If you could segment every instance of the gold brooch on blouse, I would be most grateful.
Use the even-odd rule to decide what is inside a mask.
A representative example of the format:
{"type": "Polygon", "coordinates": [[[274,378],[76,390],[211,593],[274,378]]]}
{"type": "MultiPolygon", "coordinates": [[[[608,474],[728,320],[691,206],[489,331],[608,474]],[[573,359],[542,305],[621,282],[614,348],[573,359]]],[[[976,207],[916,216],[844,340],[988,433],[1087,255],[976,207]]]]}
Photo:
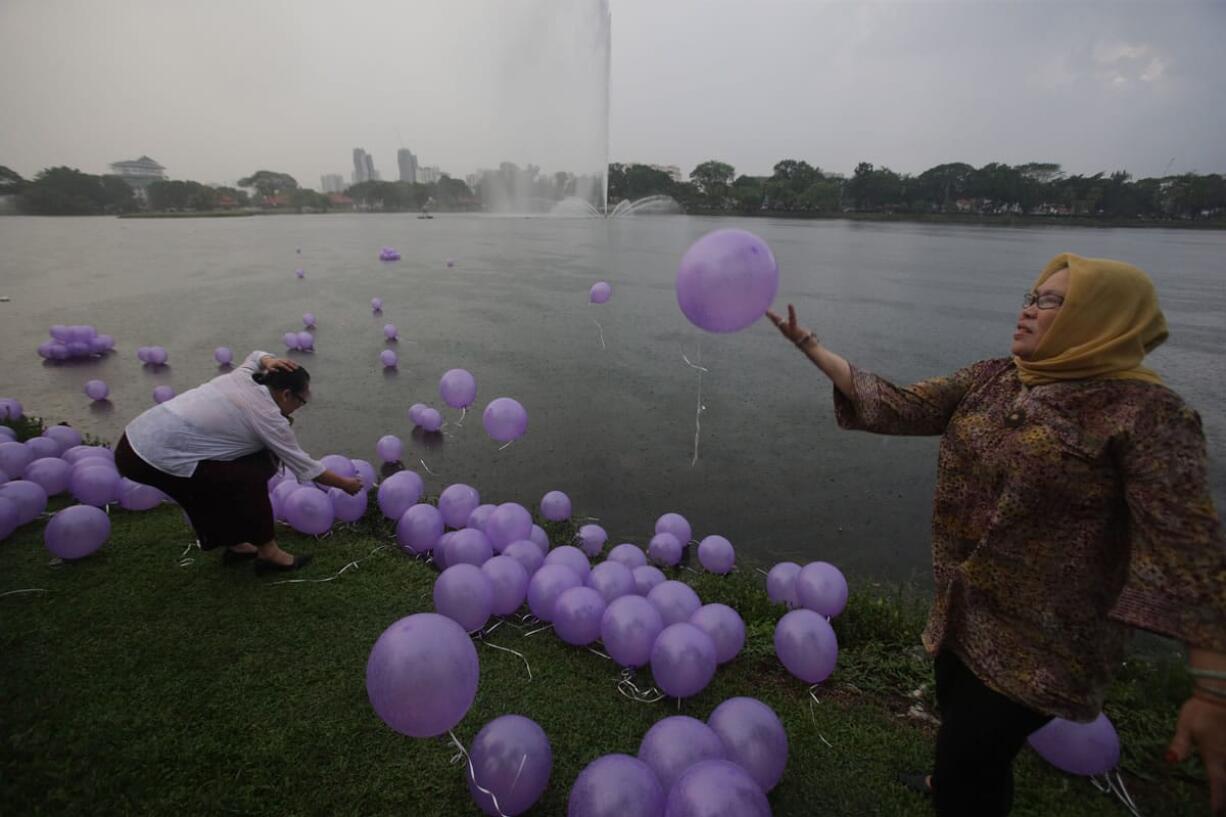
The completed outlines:
{"type": "Polygon", "coordinates": [[[1005,425],[1010,428],[1016,428],[1022,426],[1026,420],[1026,414],[1024,409],[1016,408],[1008,414],[1005,419],[1005,425]]]}

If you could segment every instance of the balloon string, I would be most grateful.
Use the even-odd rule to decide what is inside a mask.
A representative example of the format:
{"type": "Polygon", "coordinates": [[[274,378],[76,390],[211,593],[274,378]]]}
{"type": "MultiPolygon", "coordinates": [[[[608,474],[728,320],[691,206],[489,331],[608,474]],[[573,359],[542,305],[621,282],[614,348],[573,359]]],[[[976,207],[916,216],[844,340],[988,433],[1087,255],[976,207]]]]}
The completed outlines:
{"type": "Polygon", "coordinates": [[[499,817],[510,817],[503,812],[498,802],[496,795],[491,791],[482,787],[476,780],[475,770],[473,766],[471,758],[467,751],[456,737],[453,731],[448,730],[448,734],[456,748],[458,749],[458,754],[452,758],[452,762],[456,762],[461,755],[467,764],[471,782],[476,789],[482,793],[490,797],[499,817]]]}
{"type": "Polygon", "coordinates": [[[1134,817],[1141,817],[1141,813],[1137,805],[1126,788],[1118,767],[1107,773],[1106,778],[1111,791],[1124,805],[1134,817]]]}
{"type": "MultiPolygon", "coordinates": [[[[695,465],[699,456],[700,422],[700,417],[704,407],[702,403],[702,375],[710,371],[704,367],[691,362],[683,351],[682,356],[684,363],[698,371],[698,383],[695,422],[694,450],[691,467],[695,465]]],[[[697,357],[701,363],[701,338],[700,336],[697,357]]]]}
{"type": "Polygon", "coordinates": [[[816,695],[816,690],[819,684],[814,684],[809,686],[807,691],[810,699],[809,704],[809,712],[812,720],[816,725],[816,718],[814,708],[814,704],[820,704],[821,700],[816,695]]]}
{"type": "Polygon", "coordinates": [[[478,637],[477,640],[486,646],[513,654],[522,660],[528,673],[528,681],[531,682],[533,677],[530,665],[526,657],[521,653],[511,649],[493,643],[486,640],[482,637],[478,637]]]}
{"type": "Polygon", "coordinates": [[[620,694],[636,702],[647,704],[653,704],[661,700],[666,696],[653,686],[646,690],[641,690],[633,683],[632,678],[634,673],[633,669],[624,668],[616,685],[620,694]]]}
{"type": "Polygon", "coordinates": [[[419,458],[419,461],[425,470],[432,475],[434,475],[434,473],[424,461],[424,459],[419,458]]]}
{"type": "Polygon", "coordinates": [[[197,540],[188,544],[180,556],[178,562],[178,567],[182,568],[190,565],[195,562],[195,557],[187,557],[187,554],[194,548],[201,551],[201,546],[199,540],[197,540]]]}
{"type": "Polygon", "coordinates": [[[40,588],[31,588],[27,589],[20,589],[8,591],[0,593],[0,597],[17,594],[44,592],[50,592],[46,589],[40,588]]]}
{"type": "Polygon", "coordinates": [[[755,567],[755,570],[762,575],[767,576],[769,575],[768,572],[760,568],[755,567]]]}
{"type": "Polygon", "coordinates": [[[467,406],[461,407],[462,413],[460,418],[455,425],[455,428],[461,428],[465,419],[466,420],[467,406]]]}
{"type": "Polygon", "coordinates": [[[277,585],[295,583],[320,583],[329,582],[339,578],[342,574],[351,569],[357,569],[360,563],[368,558],[375,553],[388,547],[385,545],[380,545],[375,548],[365,557],[361,559],[352,561],[347,564],[339,571],[330,577],[318,579],[287,579],[269,583],[272,585],[277,585]]]}
{"type": "Polygon", "coordinates": [[[500,452],[504,450],[514,443],[514,440],[511,440],[504,445],[499,448],[498,451],[500,452]]]}
{"type": "Polygon", "coordinates": [[[610,656],[594,648],[588,647],[589,652],[593,653],[606,660],[612,660],[610,656]]]}
{"type": "Polygon", "coordinates": [[[552,628],[552,624],[546,624],[545,626],[535,629],[525,633],[523,637],[529,637],[538,633],[552,628]]]}
{"type": "Polygon", "coordinates": [[[602,349],[607,349],[607,348],[603,334],[603,330],[599,322],[594,318],[592,318],[593,322],[597,325],[600,335],[601,345],[602,343],[602,349]]]}

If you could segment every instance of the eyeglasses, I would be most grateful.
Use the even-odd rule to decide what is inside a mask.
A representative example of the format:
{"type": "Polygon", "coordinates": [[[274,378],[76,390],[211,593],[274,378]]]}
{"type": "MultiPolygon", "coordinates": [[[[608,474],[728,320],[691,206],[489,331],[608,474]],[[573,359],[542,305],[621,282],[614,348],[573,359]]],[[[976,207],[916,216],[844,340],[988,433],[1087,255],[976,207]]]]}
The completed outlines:
{"type": "Polygon", "coordinates": [[[1023,295],[1023,308],[1027,308],[1034,305],[1041,310],[1046,310],[1058,308],[1064,303],[1064,297],[1055,293],[1044,293],[1037,295],[1034,292],[1028,291],[1023,295]]]}

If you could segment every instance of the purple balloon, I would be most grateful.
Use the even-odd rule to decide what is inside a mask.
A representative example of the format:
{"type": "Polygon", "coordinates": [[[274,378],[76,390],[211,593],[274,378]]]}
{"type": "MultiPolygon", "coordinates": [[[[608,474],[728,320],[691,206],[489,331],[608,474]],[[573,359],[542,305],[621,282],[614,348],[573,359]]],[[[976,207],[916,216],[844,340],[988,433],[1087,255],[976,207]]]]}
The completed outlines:
{"type": "Polygon", "coordinates": [[[384,462],[390,463],[400,461],[403,455],[404,448],[401,440],[394,435],[383,435],[377,442],[375,449],[378,457],[384,462]]]}
{"type": "Polygon", "coordinates": [[[418,502],[422,494],[424,487],[422,480],[414,471],[402,470],[391,475],[380,484],[377,493],[377,504],[386,518],[398,521],[409,508],[418,502]]]}
{"type": "Polygon", "coordinates": [[[669,793],[666,803],[665,817],[772,817],[768,799],[751,776],[738,765],[726,760],[706,760],[693,765],[680,777],[669,793]]]}
{"type": "Polygon", "coordinates": [[[528,540],[521,540],[512,543],[502,550],[502,555],[515,559],[525,570],[530,578],[544,563],[544,555],[535,543],[528,540]]]}
{"type": "Polygon", "coordinates": [[[735,551],[728,539],[717,535],[712,535],[704,538],[700,543],[698,549],[698,556],[700,564],[708,571],[718,574],[726,574],[731,571],[735,563],[735,551]]]}
{"type": "Polygon", "coordinates": [[[229,347],[221,346],[215,349],[213,355],[215,361],[221,366],[227,366],[231,364],[233,360],[233,352],[229,347]]]}
{"type": "Polygon", "coordinates": [[[527,595],[528,604],[532,614],[543,621],[551,622],[553,618],[553,609],[558,597],[566,590],[583,585],[582,581],[570,567],[558,564],[544,565],[535,572],[530,580],[527,595]]]}
{"type": "Polygon", "coordinates": [[[299,349],[298,333],[294,331],[283,333],[282,340],[287,349],[291,350],[295,350],[299,349]]]}
{"type": "Polygon", "coordinates": [[[614,547],[606,557],[606,561],[619,562],[631,570],[647,564],[646,556],[640,547],[631,543],[622,543],[614,547]]]}
{"type": "Polygon", "coordinates": [[[744,645],[746,637],[745,625],[739,614],[732,608],[726,605],[716,603],[702,606],[690,617],[690,622],[704,631],[712,638],[716,648],[716,659],[718,664],[724,664],[736,657],[744,645]]]}
{"type": "Polygon", "coordinates": [[[599,554],[608,538],[607,532],[601,526],[593,524],[585,524],[578,530],[579,547],[588,557],[593,557],[599,554]]]}
{"type": "Polygon", "coordinates": [[[24,417],[22,404],[14,398],[0,398],[0,419],[18,420],[24,417]]]}
{"type": "Polygon", "coordinates": [[[717,666],[715,645],[710,636],[697,627],[686,622],[667,625],[657,638],[652,648],[650,661],[654,680],[661,691],[672,697],[685,698],[696,694],[706,687],[713,677],[717,666]]]}
{"type": "Polygon", "coordinates": [[[529,535],[529,539],[533,542],[540,548],[543,556],[549,552],[551,545],[548,535],[539,525],[533,524],[532,528],[529,535]]]}
{"type": "Polygon", "coordinates": [[[478,733],[469,749],[471,767],[468,773],[468,787],[473,800],[483,812],[491,817],[516,817],[531,808],[540,798],[548,784],[552,768],[552,753],[549,741],[541,727],[528,718],[512,714],[499,717],[485,725],[478,733]]]}
{"type": "Polygon", "coordinates": [[[436,432],[440,430],[443,424],[443,419],[441,413],[437,410],[428,406],[422,410],[419,416],[421,428],[425,431],[430,432],[436,432]]]}
{"type": "Polygon", "coordinates": [[[45,437],[34,437],[25,441],[25,445],[31,454],[32,458],[31,462],[43,458],[59,458],[62,450],[61,446],[56,440],[45,437]]]}
{"type": "Polygon", "coordinates": [[[457,529],[465,527],[470,516],[480,504],[479,492],[474,488],[465,484],[457,483],[446,487],[439,497],[438,506],[445,523],[449,527],[457,529]]]}
{"type": "Polygon", "coordinates": [[[19,519],[20,511],[16,502],[7,497],[0,495],[0,541],[4,540],[15,531],[19,524],[19,519]]]}
{"type": "Polygon", "coordinates": [[[795,595],[800,605],[824,616],[831,617],[839,615],[845,608],[848,596],[848,586],[841,572],[834,565],[821,561],[809,563],[801,569],[794,582],[795,595]]]}
{"type": "Polygon", "coordinates": [[[35,483],[42,487],[49,497],[63,493],[68,490],[72,467],[69,463],[57,457],[42,457],[31,462],[26,468],[22,475],[22,479],[35,483]]]}
{"type": "Polygon", "coordinates": [[[432,550],[443,534],[444,526],[441,514],[435,506],[423,503],[414,505],[404,512],[397,524],[396,537],[402,549],[413,554],[420,554],[432,550]]]}
{"type": "Polygon", "coordinates": [[[469,633],[483,628],[491,615],[494,589],[489,577],[478,567],[470,564],[453,564],[445,569],[436,579],[433,590],[433,600],[437,612],[455,621],[469,633]]]}
{"type": "Polygon", "coordinates": [[[328,454],[321,458],[320,462],[324,465],[326,469],[340,476],[348,478],[354,478],[357,474],[356,469],[351,459],[338,454],[328,454]]]}
{"type": "Polygon", "coordinates": [[[163,492],[153,486],[142,484],[125,478],[121,480],[120,498],[119,502],[121,507],[129,511],[146,511],[158,506],[169,499],[163,492]]]}
{"type": "MultiPolygon", "coordinates": [[[[7,441],[12,442],[16,441],[16,432],[10,427],[6,425],[0,425],[0,442],[4,442],[7,441]]],[[[0,406],[0,410],[4,407],[0,406]]]]}
{"type": "Polygon", "coordinates": [[[493,550],[487,536],[480,530],[469,528],[464,528],[453,533],[446,547],[444,557],[448,565],[453,565],[465,563],[480,567],[493,556],[493,550]]]}
{"type": "Polygon", "coordinates": [[[636,586],[631,569],[616,561],[606,561],[592,567],[586,581],[587,585],[600,593],[607,603],[625,595],[631,595],[636,593],[636,586]]]}
{"type": "Polygon", "coordinates": [[[800,606],[795,591],[795,579],[802,569],[799,564],[792,562],[781,562],[772,567],[767,576],[767,591],[769,600],[773,603],[780,604],[785,604],[789,607],[795,607],[800,606]]]}
{"type": "Polygon", "coordinates": [[[290,493],[283,506],[284,520],[296,530],[307,535],[321,535],[330,529],[335,519],[335,512],[332,502],[324,491],[312,485],[302,485],[290,493]]]}
{"type": "Polygon", "coordinates": [[[571,501],[567,495],[560,491],[554,490],[545,494],[540,503],[541,516],[548,521],[563,521],[569,519],[572,511],[571,501]]]}
{"type": "Polygon", "coordinates": [[[650,541],[647,552],[648,557],[655,563],[668,566],[674,566],[679,563],[682,555],[682,544],[675,535],[667,532],[655,534],[650,541]]]}
{"type": "Polygon", "coordinates": [[[166,365],[168,358],[168,352],[164,347],[158,346],[149,347],[148,358],[148,362],[157,366],[166,365]]]}
{"type": "Polygon", "coordinates": [[[61,343],[52,343],[48,349],[48,352],[51,358],[55,360],[64,360],[70,358],[70,352],[67,346],[61,343]]]}
{"type": "Polygon", "coordinates": [[[441,572],[449,566],[446,559],[446,549],[455,534],[455,531],[448,531],[441,536],[431,552],[430,559],[438,572],[441,572]]]}
{"type": "Polygon", "coordinates": [[[379,356],[381,364],[386,368],[396,368],[398,365],[398,358],[395,352],[390,349],[385,349],[381,351],[379,356]]]}
{"type": "Polygon", "coordinates": [[[646,732],[640,744],[637,756],[653,770],[666,791],[670,791],[678,779],[692,766],[706,760],[722,760],[726,758],[726,752],[719,737],[706,723],[688,716],[671,716],[658,721],[646,732]]]}
{"type": "Polygon", "coordinates": [[[383,307],[383,301],[380,297],[375,297],[371,299],[371,306],[372,312],[377,313],[381,312],[383,307]]]}
{"type": "Polygon", "coordinates": [[[344,523],[352,523],[357,521],[365,515],[369,501],[368,491],[364,489],[351,496],[337,487],[331,487],[326,491],[332,504],[336,521],[344,523]]]}
{"type": "Polygon", "coordinates": [[[788,747],[786,732],[776,713],[768,706],[757,699],[746,697],[735,697],[722,702],[708,718],[708,724],[721,739],[729,759],[745,770],[764,793],[774,788],[781,778],[787,765],[788,747]]]}
{"type": "Polygon", "coordinates": [[[383,632],[372,649],[366,668],[366,687],[371,704],[381,719],[397,732],[413,737],[431,737],[444,733],[458,724],[470,707],[475,697],[479,676],[478,656],[471,640],[460,626],[446,617],[430,613],[420,613],[400,619],[383,632]]]}
{"type": "Polygon", "coordinates": [[[365,488],[369,489],[376,485],[377,481],[376,473],[372,465],[366,460],[354,458],[351,461],[365,488]]]}
{"type": "Polygon", "coordinates": [[[528,416],[523,406],[516,400],[506,397],[500,397],[490,402],[485,409],[483,415],[483,425],[488,435],[496,441],[505,443],[517,439],[524,434],[527,428],[528,416]]]}
{"type": "Polygon", "coordinates": [[[448,258],[445,263],[448,268],[454,268],[456,261],[452,258],[448,258]]]}
{"type": "Polygon", "coordinates": [[[18,514],[17,519],[18,525],[24,525],[34,520],[47,508],[47,495],[41,486],[30,481],[17,479],[0,484],[0,496],[8,499],[16,506],[18,514]]]}
{"type": "Polygon", "coordinates": [[[690,524],[682,515],[675,513],[666,513],[657,519],[654,530],[655,534],[664,533],[669,533],[676,537],[682,546],[686,545],[692,538],[692,529],[690,524]]]}
{"type": "Polygon", "coordinates": [[[721,229],[708,234],[694,243],[681,259],[676,280],[677,300],[682,312],[692,324],[710,332],[725,333],[743,330],[762,316],[774,300],[780,283],[778,266],[768,246],[756,235],[740,229],[721,229]]]}
{"type": "Polygon", "coordinates": [[[305,270],[302,268],[298,268],[295,270],[295,274],[298,279],[305,279],[305,270]]]}
{"type": "Polygon", "coordinates": [[[789,672],[809,684],[819,683],[827,678],[834,669],[837,659],[838,649],[836,636],[828,621],[816,612],[806,609],[796,609],[786,614],[779,621],[774,632],[774,642],[776,653],[789,672]]]}
{"type": "Polygon", "coordinates": [[[383,329],[386,340],[396,340],[398,337],[398,331],[396,326],[391,323],[386,323],[383,329]]]}
{"type": "Polygon", "coordinates": [[[105,458],[110,462],[114,463],[114,456],[110,449],[100,446],[75,445],[65,450],[61,456],[66,461],[74,465],[80,460],[89,457],[105,458]]]}
{"type": "Polygon", "coordinates": [[[616,599],[608,604],[601,621],[601,638],[606,651],[617,664],[624,667],[642,667],[650,661],[652,648],[658,636],[664,628],[664,623],[657,609],[642,596],[628,595],[616,599]]]}
{"type": "Polygon", "coordinates": [[[610,754],[598,758],[584,768],[574,783],[568,800],[567,817],[659,817],[663,817],[665,793],[654,772],[639,759],[622,754],[610,754]]]}
{"type": "Polygon", "coordinates": [[[164,403],[172,399],[176,396],[175,390],[170,385],[160,385],[155,387],[152,394],[154,402],[158,404],[164,403]]]}
{"type": "Polygon", "coordinates": [[[297,332],[298,349],[306,351],[307,350],[314,350],[314,337],[310,332],[304,331],[297,332]]]}
{"type": "Polygon", "coordinates": [[[439,389],[440,396],[447,405],[453,408],[464,408],[470,405],[475,401],[477,390],[475,378],[467,370],[456,368],[447,371],[440,380],[439,389]]]}
{"type": "Polygon", "coordinates": [[[666,581],[666,577],[658,568],[648,565],[641,565],[641,566],[633,568],[632,573],[634,577],[636,586],[636,592],[643,597],[647,596],[652,589],[666,581]]]}
{"type": "Polygon", "coordinates": [[[569,567],[580,579],[585,584],[591,572],[591,565],[587,556],[577,548],[567,545],[553,549],[545,556],[545,565],[559,564],[569,567]]]}
{"type": "Polygon", "coordinates": [[[1043,758],[1058,769],[1075,775],[1090,776],[1105,774],[1118,766],[1121,752],[1118,734],[1105,714],[1101,713],[1091,723],[1079,723],[1060,718],[1055,718],[1029,736],[1028,743],[1043,758]]]}
{"type": "Polygon", "coordinates": [[[421,425],[421,412],[428,408],[424,403],[415,403],[408,409],[408,417],[411,423],[416,426],[421,425]]]}
{"type": "Polygon", "coordinates": [[[525,601],[529,579],[529,573],[520,562],[508,555],[499,555],[488,559],[481,566],[481,570],[490,580],[493,590],[491,612],[495,615],[509,615],[521,607],[525,601]]]}
{"type": "Polygon", "coordinates": [[[607,282],[601,281],[593,285],[589,292],[589,302],[596,304],[603,304],[607,302],[611,295],[611,287],[607,282]]]}
{"type": "Polygon", "coordinates": [[[669,580],[651,588],[646,597],[661,613],[666,625],[689,621],[690,617],[701,607],[701,602],[696,592],[687,584],[674,580],[669,580]]]}
{"type": "Polygon", "coordinates": [[[105,382],[97,379],[93,379],[86,382],[84,389],[85,394],[92,400],[97,401],[105,400],[109,394],[109,388],[105,382]]]}
{"type": "Polygon", "coordinates": [[[111,527],[108,515],[101,509],[87,505],[76,505],[64,509],[56,513],[48,523],[44,533],[45,546],[54,555],[66,560],[82,558],[96,551],[109,537],[111,527]]]}
{"type": "Polygon", "coordinates": [[[559,595],[553,607],[553,625],[558,636],[567,643],[577,646],[585,646],[597,640],[600,635],[601,619],[606,608],[606,602],[599,592],[589,587],[577,586],[566,590],[559,595]]]}
{"type": "Polygon", "coordinates": [[[119,500],[121,484],[121,478],[115,469],[100,463],[95,465],[88,459],[85,464],[74,468],[70,477],[69,486],[72,494],[81,503],[100,507],[119,500]]]}
{"type": "Polygon", "coordinates": [[[303,315],[302,321],[305,327],[309,329],[316,327],[316,318],[313,312],[308,312],[303,315]]]}
{"type": "Polygon", "coordinates": [[[149,357],[150,347],[146,346],[142,346],[137,349],[136,354],[139,360],[144,363],[150,363],[149,357]]]}
{"type": "Polygon", "coordinates": [[[474,509],[467,520],[466,527],[476,528],[484,532],[486,527],[487,522],[498,506],[491,504],[483,504],[474,509]]]}
{"type": "Polygon", "coordinates": [[[42,436],[50,438],[54,440],[59,444],[61,452],[65,451],[76,446],[81,445],[82,439],[80,432],[70,426],[61,424],[49,427],[43,432],[42,436]]]}
{"type": "Polygon", "coordinates": [[[500,505],[489,515],[484,524],[484,530],[496,552],[501,552],[504,547],[512,542],[529,538],[531,533],[532,519],[530,512],[519,504],[507,502],[500,505]]]}
{"type": "Polygon", "coordinates": [[[287,479],[275,487],[270,495],[270,501],[273,508],[274,518],[282,521],[286,521],[286,509],[285,504],[291,494],[295,492],[301,485],[294,479],[287,479]]]}
{"type": "Polygon", "coordinates": [[[71,340],[71,334],[69,326],[57,324],[50,326],[49,333],[52,338],[58,341],[65,342],[71,340]]]}

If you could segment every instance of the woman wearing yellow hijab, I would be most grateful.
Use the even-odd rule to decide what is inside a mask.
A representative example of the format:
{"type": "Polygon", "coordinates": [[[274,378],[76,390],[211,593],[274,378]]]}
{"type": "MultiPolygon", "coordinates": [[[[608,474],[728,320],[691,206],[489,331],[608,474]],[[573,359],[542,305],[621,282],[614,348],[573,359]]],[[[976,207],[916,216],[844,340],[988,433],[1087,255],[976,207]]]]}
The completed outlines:
{"type": "Polygon", "coordinates": [[[1181,710],[1167,761],[1183,760],[1196,746],[1207,770],[1213,813],[1226,811],[1226,542],[1207,487],[1206,447],[1199,416],[1141,362],[1168,334],[1149,276],[1129,263],[1065,253],[1051,260],[1024,298],[1008,357],[977,362],[951,375],[901,387],[849,364],[800,325],[790,304],[787,319],[768,311],[777,326],[832,382],[839,426],[883,434],[941,435],[932,534],[935,597],[922,641],[935,659],[936,693],[942,716],[932,774],[907,778],[908,785],[931,792],[938,815],[1005,816],[1012,805],[1012,762],[1027,736],[1055,716],[1085,722],[1097,717],[1113,673],[1122,659],[1126,624],[1160,633],[1186,643],[1195,691],[1181,710]]]}

